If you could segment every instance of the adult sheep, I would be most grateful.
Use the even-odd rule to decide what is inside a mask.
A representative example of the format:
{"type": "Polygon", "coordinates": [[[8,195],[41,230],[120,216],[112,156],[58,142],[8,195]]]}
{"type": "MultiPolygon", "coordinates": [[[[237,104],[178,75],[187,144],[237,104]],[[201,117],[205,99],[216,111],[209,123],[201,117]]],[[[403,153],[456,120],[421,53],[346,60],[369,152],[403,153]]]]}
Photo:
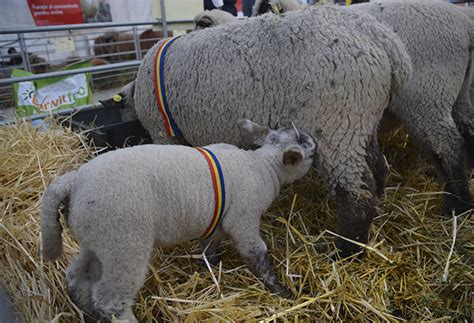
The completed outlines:
{"type": "MultiPolygon", "coordinates": [[[[238,118],[251,118],[259,123],[274,126],[280,121],[293,121],[297,126],[308,130],[320,144],[316,165],[327,180],[339,206],[338,232],[344,236],[364,243],[368,241],[368,230],[373,217],[377,214],[378,201],[376,183],[373,174],[383,172],[385,164],[378,150],[376,135],[377,126],[391,95],[403,86],[411,71],[410,60],[403,46],[392,32],[367,15],[350,13],[332,5],[289,14],[284,17],[268,15],[205,29],[177,38],[169,47],[163,62],[163,82],[170,114],[186,141],[193,145],[223,142],[246,147],[235,126],[238,118]]],[[[134,105],[138,118],[149,132],[155,143],[170,144],[180,142],[167,136],[163,118],[157,106],[154,88],[155,58],[161,43],[148,52],[138,72],[135,84],[134,105]]],[[[337,243],[342,255],[349,255],[360,249],[355,245],[338,239],[337,243]]]]}
{"type": "MultiPolygon", "coordinates": [[[[387,117],[401,121],[415,140],[432,156],[441,182],[445,184],[444,206],[443,213],[450,216],[453,210],[459,215],[470,209],[472,205],[465,165],[466,156],[474,167],[474,112],[469,93],[471,85],[474,42],[474,25],[463,13],[469,14],[469,10],[459,8],[451,4],[433,1],[385,1],[380,3],[375,2],[344,7],[345,11],[357,13],[367,13],[394,31],[404,44],[410,55],[413,67],[413,76],[404,90],[393,96],[388,109],[387,117]]],[[[253,13],[261,13],[267,11],[282,13],[304,8],[294,0],[257,0],[253,13]]]]}

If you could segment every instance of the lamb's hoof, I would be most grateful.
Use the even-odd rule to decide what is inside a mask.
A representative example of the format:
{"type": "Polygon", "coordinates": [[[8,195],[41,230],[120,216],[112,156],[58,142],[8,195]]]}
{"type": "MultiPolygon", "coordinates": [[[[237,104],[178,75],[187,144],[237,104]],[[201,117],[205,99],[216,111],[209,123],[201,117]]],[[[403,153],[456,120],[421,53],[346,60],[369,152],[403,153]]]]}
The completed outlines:
{"type": "MultiPolygon", "coordinates": [[[[217,254],[210,256],[206,256],[206,258],[208,262],[211,266],[218,266],[221,260],[221,256],[218,254],[217,254]]],[[[204,259],[200,259],[199,262],[204,266],[206,266],[206,263],[204,259]]]]}

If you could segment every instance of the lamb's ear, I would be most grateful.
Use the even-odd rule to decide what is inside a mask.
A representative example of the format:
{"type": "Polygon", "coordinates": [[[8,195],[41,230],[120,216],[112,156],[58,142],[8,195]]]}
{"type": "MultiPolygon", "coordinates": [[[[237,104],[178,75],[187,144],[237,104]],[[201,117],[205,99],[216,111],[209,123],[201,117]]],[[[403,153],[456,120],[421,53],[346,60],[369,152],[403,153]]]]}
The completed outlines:
{"type": "Polygon", "coordinates": [[[283,158],[282,160],[284,165],[290,165],[295,166],[300,163],[303,159],[303,155],[302,151],[298,148],[297,147],[293,147],[291,148],[285,149],[283,154],[283,158]]]}
{"type": "Polygon", "coordinates": [[[247,119],[241,119],[237,122],[238,126],[241,130],[242,134],[253,144],[258,144],[258,141],[267,135],[270,129],[267,127],[261,126],[247,119]]]}

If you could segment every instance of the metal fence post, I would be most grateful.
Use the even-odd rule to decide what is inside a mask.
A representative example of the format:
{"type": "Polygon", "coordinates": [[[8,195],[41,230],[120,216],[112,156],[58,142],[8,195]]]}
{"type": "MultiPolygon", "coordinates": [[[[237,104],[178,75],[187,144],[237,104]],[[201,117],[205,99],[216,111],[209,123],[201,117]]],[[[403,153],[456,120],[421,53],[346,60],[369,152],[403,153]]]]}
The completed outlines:
{"type": "Polygon", "coordinates": [[[87,35],[84,35],[84,44],[87,56],[87,58],[88,58],[92,57],[91,52],[90,46],[89,44],[89,40],[87,35]]]}
{"type": "Polygon", "coordinates": [[[162,27],[163,31],[163,35],[165,38],[168,37],[168,29],[166,15],[165,0],[160,0],[161,15],[162,27]]]}
{"type": "Polygon", "coordinates": [[[45,45],[45,50],[47,58],[48,63],[51,59],[50,58],[50,56],[48,42],[46,42],[45,45]]]}
{"type": "Polygon", "coordinates": [[[136,58],[137,60],[141,60],[142,57],[141,52],[140,41],[138,36],[137,27],[135,26],[132,27],[133,32],[134,46],[135,46],[136,58]]]}
{"type": "Polygon", "coordinates": [[[18,37],[20,46],[21,55],[23,63],[24,69],[28,71],[29,72],[31,72],[31,66],[30,64],[25,41],[24,34],[22,33],[18,33],[18,37]]]}

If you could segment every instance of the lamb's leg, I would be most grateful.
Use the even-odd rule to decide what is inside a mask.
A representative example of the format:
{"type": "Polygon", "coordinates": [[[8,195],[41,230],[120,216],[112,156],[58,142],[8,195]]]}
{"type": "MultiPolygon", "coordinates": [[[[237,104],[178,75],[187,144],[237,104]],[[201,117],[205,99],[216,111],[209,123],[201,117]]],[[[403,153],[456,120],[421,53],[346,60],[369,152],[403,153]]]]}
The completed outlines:
{"type": "Polygon", "coordinates": [[[375,180],[376,188],[376,193],[378,198],[382,197],[383,193],[384,193],[385,183],[389,170],[385,157],[381,151],[378,143],[377,134],[374,134],[369,142],[368,151],[367,161],[372,171],[375,180]]]}
{"type": "Polygon", "coordinates": [[[220,241],[224,238],[225,234],[223,230],[221,224],[219,226],[211,237],[207,239],[200,241],[200,247],[202,251],[205,251],[205,255],[210,264],[214,266],[218,265],[221,260],[220,255],[218,251],[220,243],[220,241]]]}
{"type": "Polygon", "coordinates": [[[134,299],[136,294],[143,285],[148,267],[148,263],[152,249],[152,245],[147,245],[135,242],[123,242],[117,246],[114,250],[108,250],[98,249],[96,253],[102,264],[102,275],[100,280],[93,285],[92,292],[92,298],[94,309],[100,316],[106,319],[111,319],[114,315],[117,319],[124,320],[129,320],[129,322],[138,322],[132,311],[131,307],[134,303],[134,299]]]}
{"type": "MultiPolygon", "coordinates": [[[[245,261],[249,268],[256,277],[261,280],[270,291],[283,297],[291,297],[292,295],[291,291],[280,283],[276,275],[273,271],[265,242],[261,239],[259,229],[259,221],[246,221],[238,225],[230,223],[227,227],[225,221],[223,226],[225,231],[229,234],[236,248],[245,261]]],[[[245,217],[241,217],[242,221],[245,217]]]]}
{"type": "Polygon", "coordinates": [[[220,243],[220,240],[206,239],[207,240],[202,240],[200,243],[200,247],[203,252],[204,250],[204,253],[209,263],[214,266],[218,265],[221,260],[221,258],[218,252],[218,248],[220,243]]]}
{"type": "MultiPolygon", "coordinates": [[[[369,229],[373,219],[378,213],[377,209],[378,205],[378,200],[375,195],[376,187],[372,173],[367,167],[362,177],[363,185],[358,191],[349,190],[338,185],[335,190],[336,196],[336,201],[339,208],[338,213],[337,233],[346,238],[362,243],[367,243],[369,236],[369,229]]],[[[362,250],[359,246],[347,240],[340,238],[336,238],[336,245],[339,250],[339,254],[343,257],[348,257],[362,250]]]]}
{"type": "Polygon", "coordinates": [[[444,191],[448,193],[444,195],[444,201],[443,214],[451,216],[453,210],[456,214],[460,214],[470,209],[472,205],[465,165],[466,155],[463,138],[450,114],[446,115],[433,113],[429,118],[418,118],[415,123],[413,120],[405,122],[409,131],[417,141],[421,142],[424,146],[431,154],[437,167],[437,172],[441,182],[445,184],[444,191]]]}
{"type": "Polygon", "coordinates": [[[102,270],[100,261],[94,253],[85,247],[82,247],[78,256],[68,267],[66,274],[69,294],[72,301],[83,311],[91,313],[93,309],[92,306],[92,284],[100,279],[102,270]]]}

